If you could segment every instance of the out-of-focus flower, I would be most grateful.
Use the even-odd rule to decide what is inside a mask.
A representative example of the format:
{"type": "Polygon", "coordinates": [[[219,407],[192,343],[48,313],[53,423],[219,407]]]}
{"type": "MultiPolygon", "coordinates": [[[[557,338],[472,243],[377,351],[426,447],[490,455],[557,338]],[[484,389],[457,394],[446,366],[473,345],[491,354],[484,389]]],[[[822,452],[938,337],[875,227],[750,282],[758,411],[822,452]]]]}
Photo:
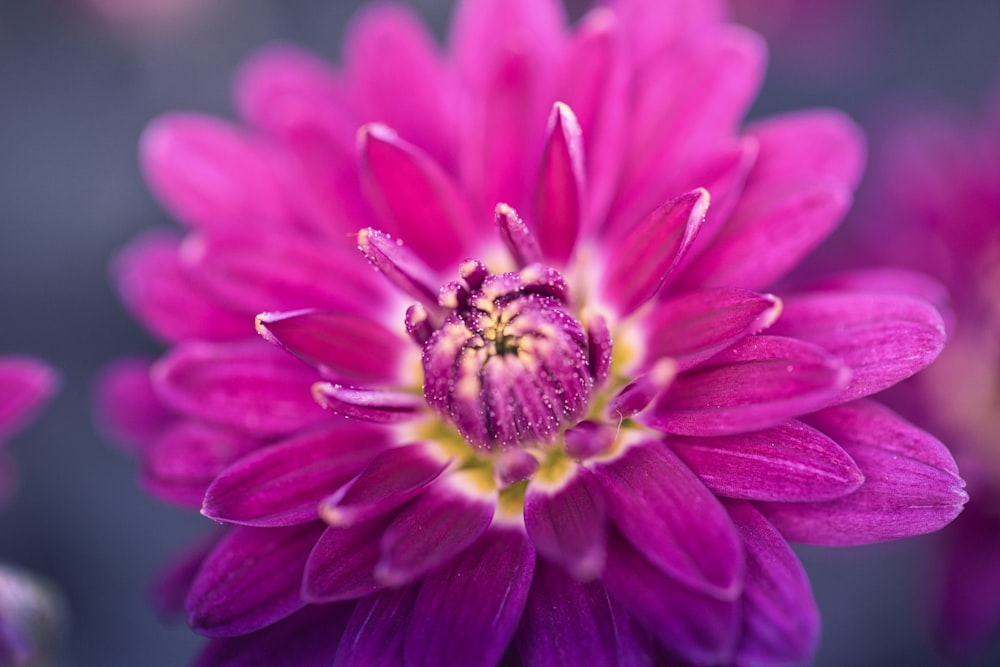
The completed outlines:
{"type": "Polygon", "coordinates": [[[203,20],[220,4],[222,0],[74,0],[87,9],[108,25],[127,34],[133,34],[137,31],[146,35],[154,33],[170,33],[189,27],[203,20]]]}
{"type": "Polygon", "coordinates": [[[767,292],[839,223],[861,172],[865,151],[857,128],[837,111],[800,112],[739,127],[762,78],[766,50],[756,34],[721,21],[714,2],[622,0],[594,10],[569,31],[555,1],[469,0],[458,5],[447,54],[441,54],[417,20],[402,7],[381,4],[361,12],[348,33],[340,71],[292,47],[269,48],[246,63],[235,84],[242,126],[189,112],[153,122],[142,140],[142,161],[152,190],[187,228],[183,238],[162,231],[141,236],[116,259],[113,273],[126,304],[171,349],[153,365],[124,361],[104,377],[100,408],[115,433],[136,443],[147,487],[162,498],[195,507],[228,529],[177,565],[158,590],[163,603],[183,607],[194,630],[212,637],[198,664],[477,665],[644,664],[672,659],[696,663],[782,664],[808,662],[818,638],[818,615],[806,574],[785,540],[834,545],[870,543],[936,530],[953,519],[967,499],[953,460],[941,443],[866,397],[909,376],[937,357],[945,332],[936,308],[920,298],[842,287],[774,294],[767,292]]]}
{"type": "Polygon", "coordinates": [[[954,331],[940,358],[923,374],[908,384],[906,398],[915,418],[947,436],[970,486],[971,502],[961,521],[944,533],[947,560],[941,574],[936,626],[948,649],[958,654],[973,653],[1000,630],[1000,114],[1000,86],[993,104],[981,119],[955,110],[930,110],[926,104],[893,114],[893,128],[879,152],[874,176],[880,197],[867,209],[866,228],[880,233],[875,253],[892,262],[926,272],[944,283],[950,293],[955,322],[954,331]]]}
{"type": "MultiPolygon", "coordinates": [[[[58,385],[57,374],[48,366],[33,358],[11,355],[0,357],[0,448],[19,429],[25,425],[54,393],[58,385]]],[[[13,488],[14,476],[3,452],[0,450],[0,504],[6,499],[13,488]]]]}

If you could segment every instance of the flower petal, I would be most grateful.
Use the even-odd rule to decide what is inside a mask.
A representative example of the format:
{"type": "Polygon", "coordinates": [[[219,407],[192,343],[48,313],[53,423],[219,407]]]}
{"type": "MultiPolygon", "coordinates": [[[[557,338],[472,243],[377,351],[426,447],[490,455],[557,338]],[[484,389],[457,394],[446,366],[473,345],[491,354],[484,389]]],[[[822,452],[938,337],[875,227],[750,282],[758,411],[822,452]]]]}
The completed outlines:
{"type": "Polygon", "coordinates": [[[261,436],[281,435],[330,419],[312,400],[309,389],[316,378],[316,372],[292,357],[260,341],[218,343],[187,342],[175,346],[152,367],[152,381],[157,394],[166,405],[187,415],[261,436]]]}
{"type": "Polygon", "coordinates": [[[427,576],[418,595],[404,641],[405,664],[409,667],[490,667],[498,663],[512,638],[520,620],[528,594],[535,563],[535,553],[528,539],[520,528],[494,526],[451,563],[427,576]]]}
{"type": "Polygon", "coordinates": [[[610,240],[606,248],[604,276],[598,282],[604,299],[614,306],[620,316],[628,315],[655,295],[676,266],[698,231],[708,208],[709,196],[706,190],[694,190],[663,204],[625,232],[610,240]]]}
{"type": "Polygon", "coordinates": [[[932,532],[949,523],[961,510],[968,498],[952,458],[943,445],[930,435],[909,424],[883,406],[873,402],[857,401],[820,412],[810,417],[809,423],[836,440],[855,461],[865,476],[865,482],[855,492],[831,501],[807,504],[761,503],[758,508],[789,540],[812,544],[837,545],[865,544],[932,532]]]}
{"type": "Polygon", "coordinates": [[[703,31],[708,27],[718,24],[725,15],[726,5],[718,0],[614,0],[609,4],[620,17],[623,27],[627,29],[627,42],[631,49],[636,67],[640,67],[669,47],[703,31]]]}
{"type": "Polygon", "coordinates": [[[406,342],[377,322],[359,314],[341,311],[319,310],[304,310],[289,312],[269,312],[259,314],[256,319],[256,330],[268,341],[279,345],[310,364],[318,366],[322,372],[341,378],[381,381],[392,384],[399,379],[401,362],[406,342]]]}
{"type": "Polygon", "coordinates": [[[944,322],[936,309],[929,303],[921,299],[892,294],[845,292],[817,292],[785,297],[782,316],[769,333],[800,338],[819,345],[846,363],[852,370],[851,381],[837,401],[844,402],[881,391],[912,375],[932,362],[942,350],[945,340],[944,322]]]}
{"type": "Polygon", "coordinates": [[[642,415],[642,422],[669,433],[698,436],[726,435],[762,429],[780,424],[789,419],[827,406],[840,394],[850,378],[849,370],[819,347],[794,339],[759,335],[743,339],[702,366],[679,375],[660,399],[642,415]]]}
{"type": "Polygon", "coordinates": [[[37,412],[46,401],[57,391],[60,381],[54,369],[40,361],[26,356],[10,355],[0,357],[0,442],[25,425],[37,412]]]}
{"type": "Polygon", "coordinates": [[[588,466],[599,482],[611,518],[623,535],[654,565],[681,584],[700,594],[724,600],[737,599],[742,586],[743,568],[742,548],[728,516],[715,497],[681,461],[661,441],[647,441],[626,448],[621,454],[609,460],[596,460],[588,466]]]}
{"type": "Polygon", "coordinates": [[[316,383],[313,387],[313,394],[317,402],[324,408],[349,418],[359,419],[373,423],[388,424],[413,419],[425,405],[421,397],[400,391],[359,389],[332,383],[316,383]]]}
{"type": "Polygon", "coordinates": [[[143,450],[176,419],[176,415],[166,408],[155,395],[150,379],[150,371],[153,361],[149,359],[123,357],[112,362],[102,368],[95,383],[95,408],[98,424],[107,431],[111,438],[131,449],[143,450]]]}
{"type": "Polygon", "coordinates": [[[770,429],[737,435],[708,437],[671,437],[669,442],[673,450],[713,493],[720,496],[753,500],[793,502],[808,502],[834,499],[856,490],[864,480],[864,476],[851,458],[832,440],[822,433],[799,422],[791,421],[770,429]]]}
{"type": "Polygon", "coordinates": [[[542,154],[541,171],[536,191],[534,225],[539,242],[545,258],[556,265],[565,265],[570,256],[577,238],[581,221],[582,195],[584,188],[584,157],[580,126],[573,111],[564,103],[556,102],[549,117],[546,143],[542,154]]]}
{"type": "Polygon", "coordinates": [[[354,609],[337,652],[333,667],[372,667],[378,665],[403,665],[402,646],[405,631],[410,621],[419,585],[393,589],[387,589],[360,599],[354,609]]]}
{"type": "Polygon", "coordinates": [[[540,554],[565,568],[579,580],[595,579],[602,571],[605,557],[606,521],[603,499],[586,480],[590,472],[575,466],[572,473],[555,484],[549,485],[537,479],[529,484],[525,496],[523,514],[527,534],[540,554]]]}
{"type": "Polygon", "coordinates": [[[736,655],[736,663],[742,665],[786,665],[810,663],[817,649],[820,631],[820,617],[807,574],[795,554],[778,531],[747,502],[725,501],[726,506],[740,534],[746,549],[747,572],[743,598],[743,629],[736,655]]]}
{"type": "Polygon", "coordinates": [[[381,516],[346,527],[328,527],[317,540],[306,561],[304,575],[301,584],[302,597],[309,603],[320,603],[358,598],[377,592],[383,587],[374,579],[374,569],[380,554],[379,538],[393,517],[381,516]]]}
{"type": "Polygon", "coordinates": [[[559,567],[540,560],[536,565],[530,592],[517,638],[518,649],[523,663],[529,665],[587,665],[593,667],[638,667],[650,664],[651,643],[645,634],[599,583],[583,584],[569,576],[559,567]]]}
{"type": "Polygon", "coordinates": [[[201,513],[215,521],[255,526],[274,526],[293,525],[318,518],[317,507],[322,498],[360,472],[369,461],[388,445],[388,435],[384,430],[346,422],[335,422],[276,443],[241,459],[221,472],[207,489],[201,513]]]}
{"type": "Polygon", "coordinates": [[[306,556],[323,529],[322,522],[316,521],[298,526],[283,528],[266,528],[234,527],[219,543],[204,563],[189,592],[186,603],[191,627],[196,631],[207,636],[229,636],[246,634],[263,628],[290,615],[305,605],[299,593],[306,556]]]}
{"type": "Polygon", "coordinates": [[[643,318],[641,326],[645,334],[645,366],[666,356],[675,360],[680,370],[692,368],[739,340],[771,326],[781,313],[783,303],[772,294],[762,294],[738,288],[716,288],[688,292],[662,300],[643,318]]]}
{"type": "Polygon", "coordinates": [[[440,312],[438,301],[438,283],[433,270],[428,266],[409,248],[403,245],[401,240],[393,241],[391,236],[375,229],[367,228],[358,232],[358,247],[374,268],[382,274],[385,279],[405,294],[418,300],[431,312],[440,312]]]}

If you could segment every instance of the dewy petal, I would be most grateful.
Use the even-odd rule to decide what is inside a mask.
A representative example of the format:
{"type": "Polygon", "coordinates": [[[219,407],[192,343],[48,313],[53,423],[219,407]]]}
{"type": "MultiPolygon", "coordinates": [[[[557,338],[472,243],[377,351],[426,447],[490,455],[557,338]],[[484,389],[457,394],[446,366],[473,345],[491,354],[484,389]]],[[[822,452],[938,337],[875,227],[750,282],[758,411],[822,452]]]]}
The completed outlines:
{"type": "Polygon", "coordinates": [[[638,377],[615,394],[608,403],[605,412],[609,419],[623,420],[628,419],[645,410],[652,402],[658,396],[672,383],[677,374],[677,364],[671,358],[663,358],[656,362],[648,372],[638,377]]]}
{"type": "Polygon", "coordinates": [[[450,459],[442,457],[434,445],[422,443],[393,447],[379,454],[355,477],[322,502],[319,515],[329,524],[335,526],[348,526],[358,521],[372,517],[402,504],[422,492],[425,487],[439,477],[450,464],[450,459]]]}
{"type": "Polygon", "coordinates": [[[122,357],[101,368],[95,384],[95,409],[98,423],[116,442],[132,449],[143,450],[176,420],[176,415],[162,404],[156,396],[150,380],[151,359],[122,357]]]}
{"type": "Polygon", "coordinates": [[[392,384],[402,380],[400,364],[407,342],[375,321],[359,314],[342,311],[318,310],[304,310],[289,312],[259,314],[256,319],[256,330],[268,341],[277,344],[305,361],[338,378],[377,381],[392,384]]]}
{"type": "Polygon", "coordinates": [[[627,231],[609,240],[605,248],[605,271],[599,283],[603,298],[614,306],[620,316],[628,315],[655,295],[676,266],[698,231],[708,208],[709,196],[706,190],[696,190],[680,196],[660,206],[627,231]]]}
{"type": "Polygon", "coordinates": [[[850,370],[819,347],[795,339],[761,335],[745,338],[701,366],[680,375],[654,405],[642,415],[642,422],[669,433],[697,436],[726,435],[763,429],[780,424],[793,417],[829,406],[849,382],[850,370]]]}
{"type": "Polygon", "coordinates": [[[545,259],[556,265],[565,265],[568,260],[576,242],[581,222],[582,196],[584,189],[584,159],[581,130],[575,115],[566,104],[557,101],[549,117],[546,142],[542,156],[541,171],[536,192],[534,226],[545,259]]]}
{"type": "Polygon", "coordinates": [[[458,473],[453,473],[428,487],[422,494],[402,508],[392,523],[381,536],[381,558],[375,570],[376,579],[386,585],[396,586],[412,581],[451,559],[479,538],[491,523],[496,503],[495,493],[485,493],[474,486],[471,477],[458,473]]]}
{"type": "Polygon", "coordinates": [[[349,418],[359,419],[374,423],[389,424],[413,419],[425,405],[421,397],[413,394],[389,390],[360,389],[332,383],[321,382],[314,385],[312,390],[315,400],[324,408],[349,418]]]}
{"type": "Polygon", "coordinates": [[[799,422],[792,421],[761,431],[728,436],[699,437],[674,436],[668,441],[674,451],[716,495],[753,500],[793,502],[810,502],[834,499],[856,490],[863,482],[864,476],[853,460],[828,436],[799,422]]]}
{"type": "Polygon", "coordinates": [[[418,148],[399,137],[394,130],[382,124],[372,123],[361,128],[359,135],[360,169],[373,206],[380,214],[383,228],[401,238],[422,258],[436,268],[443,269],[462,259],[468,251],[468,233],[471,229],[471,217],[462,194],[451,178],[437,163],[418,148]]]}
{"type": "Polygon", "coordinates": [[[311,605],[272,625],[247,635],[210,640],[194,662],[193,667],[257,667],[283,665],[293,665],[297,667],[330,667],[352,608],[350,604],[321,606],[311,605]]]}
{"type": "Polygon", "coordinates": [[[770,294],[762,294],[738,288],[714,288],[683,293],[660,301],[642,320],[641,326],[645,334],[645,364],[651,364],[664,357],[669,357],[675,360],[680,370],[687,370],[708,359],[728,346],[749,335],[757,333],[773,324],[782,310],[781,300],[770,294]]]}
{"type": "Polygon", "coordinates": [[[810,663],[818,645],[820,630],[820,619],[807,574],[796,556],[780,533],[748,503],[739,501],[725,501],[726,506],[742,538],[746,551],[747,572],[744,594],[741,600],[743,608],[742,636],[736,652],[736,665],[772,666],[810,663]]]}
{"type": "Polygon", "coordinates": [[[391,236],[375,229],[367,228],[358,232],[358,247],[374,268],[382,274],[385,279],[402,292],[417,300],[432,313],[440,312],[438,301],[438,283],[433,270],[399,240],[394,241],[391,236]]]}
{"type": "MultiPolygon", "coordinates": [[[[308,603],[321,603],[359,598],[376,592],[383,587],[374,579],[374,569],[380,555],[379,538],[392,518],[391,514],[360,522],[345,528],[329,526],[316,542],[306,561],[301,587],[302,596],[308,603]]],[[[299,589],[297,582],[294,587],[297,593],[299,589]]]]}
{"type": "Polygon", "coordinates": [[[851,190],[838,181],[817,181],[798,185],[784,182],[746,192],[730,218],[709,249],[690,264],[678,279],[679,285],[685,287],[738,286],[750,289],[759,289],[780,279],[831,233],[842,218],[852,200],[851,190]]]}
{"type": "Polygon", "coordinates": [[[419,585],[393,589],[387,589],[359,600],[349,621],[332,667],[372,667],[378,665],[399,665],[403,663],[402,644],[405,632],[411,617],[419,585]]]}
{"type": "Polygon", "coordinates": [[[206,490],[202,514],[219,522],[261,526],[293,525],[318,518],[317,505],[324,496],[359,473],[367,463],[389,444],[385,430],[354,423],[336,422],[331,425],[305,432],[251,454],[225,469],[206,490]]]}
{"type": "Polygon", "coordinates": [[[517,638],[517,643],[522,662],[527,665],[586,665],[590,667],[639,667],[649,665],[651,643],[646,635],[599,583],[582,583],[569,576],[558,566],[539,560],[536,565],[531,589],[517,638]]]}
{"type": "Polygon", "coordinates": [[[519,268],[541,261],[541,250],[538,241],[518,215],[516,211],[506,204],[501,203],[496,206],[495,213],[495,220],[502,240],[519,268]]]}
{"type": "Polygon", "coordinates": [[[554,485],[548,485],[536,480],[530,483],[525,496],[523,514],[527,534],[540,554],[565,568],[579,580],[589,580],[598,577],[604,566],[606,518],[603,500],[598,490],[586,481],[590,473],[583,468],[575,467],[574,471],[554,485]]]}
{"type": "Polygon", "coordinates": [[[276,157],[242,130],[211,116],[191,113],[175,113],[159,117],[147,127],[141,138],[140,156],[147,183],[164,206],[179,220],[193,227],[243,229],[249,227],[289,224],[290,216],[280,184],[273,167],[276,157]]]}
{"type": "Polygon", "coordinates": [[[330,418],[312,400],[309,389],[316,378],[316,372],[290,356],[260,340],[243,342],[214,344],[198,342],[188,342],[177,345],[155,364],[152,371],[152,381],[157,394],[166,405],[187,415],[259,435],[282,435],[330,418]]]}
{"type": "Polygon", "coordinates": [[[133,315],[160,340],[171,342],[191,339],[220,340],[247,337],[250,327],[248,314],[221,303],[201,286],[182,263],[180,251],[181,241],[175,234],[152,229],[135,238],[113,258],[111,265],[112,278],[123,301],[133,315]]]}
{"type": "Polygon", "coordinates": [[[740,542],[729,518],[716,498],[664,443],[656,441],[647,441],[629,447],[619,455],[609,460],[596,460],[589,466],[598,480],[612,520],[625,537],[653,564],[681,584],[699,594],[724,600],[735,600],[741,591],[743,576],[743,556],[740,542]]]}
{"type": "Polygon", "coordinates": [[[258,630],[284,618],[303,607],[305,603],[299,593],[305,559],[323,529],[322,522],[316,522],[285,528],[266,528],[234,527],[219,543],[203,565],[188,594],[187,605],[190,626],[199,633],[209,636],[229,636],[246,634],[258,630]]]}
{"type": "Polygon", "coordinates": [[[38,360],[26,356],[10,355],[0,357],[0,443],[24,425],[56,391],[60,383],[58,375],[52,368],[38,360]]]}
{"type": "Polygon", "coordinates": [[[854,459],[865,476],[865,482],[855,492],[831,501],[807,504],[761,503],[758,508],[790,540],[812,544],[833,545],[850,545],[872,543],[936,531],[951,521],[961,510],[968,498],[953,459],[942,444],[930,435],[909,424],[883,406],[869,401],[857,401],[811,415],[808,421],[835,440],[854,459]]]}
{"type": "Polygon", "coordinates": [[[921,299],[891,294],[844,292],[819,292],[786,297],[784,312],[770,333],[804,339],[819,345],[846,363],[852,370],[851,381],[838,400],[844,402],[881,391],[912,375],[932,362],[939,354],[945,344],[945,328],[941,316],[931,304],[921,299]]]}
{"type": "Polygon", "coordinates": [[[428,575],[420,589],[404,639],[405,664],[409,667],[491,667],[498,663],[512,638],[520,620],[528,595],[535,563],[535,552],[522,530],[516,527],[494,526],[450,564],[428,575]]]}
{"type": "Polygon", "coordinates": [[[740,624],[740,605],[738,600],[721,600],[715,597],[697,593],[679,583],[645,558],[618,531],[612,531],[609,543],[608,560],[602,580],[612,597],[664,645],[681,657],[696,664],[727,664],[732,658],[740,624]]]}

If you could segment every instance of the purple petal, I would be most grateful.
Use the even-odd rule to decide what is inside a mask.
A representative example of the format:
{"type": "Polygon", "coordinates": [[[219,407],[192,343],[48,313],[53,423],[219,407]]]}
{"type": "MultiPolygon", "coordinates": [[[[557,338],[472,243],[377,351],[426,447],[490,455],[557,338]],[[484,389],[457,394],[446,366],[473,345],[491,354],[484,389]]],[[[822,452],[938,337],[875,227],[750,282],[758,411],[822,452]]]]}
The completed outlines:
{"type": "Polygon", "coordinates": [[[274,167],[275,156],[248,134],[228,123],[207,115],[188,113],[163,115],[148,126],[141,137],[140,156],[147,183],[166,209],[182,222],[197,228],[227,228],[244,230],[248,227],[289,224],[290,216],[274,167]]]}
{"type": "Polygon", "coordinates": [[[213,640],[206,645],[194,662],[193,667],[274,667],[281,665],[300,667],[327,667],[331,664],[352,608],[351,604],[337,605],[311,605],[272,625],[247,635],[213,640]]]}
{"type": "Polygon", "coordinates": [[[316,372],[292,357],[260,340],[236,343],[216,344],[196,342],[182,343],[173,348],[152,367],[152,381],[158,396],[168,406],[190,416],[262,436],[282,435],[330,419],[312,400],[310,388],[316,378],[316,372]]]}
{"type": "Polygon", "coordinates": [[[410,621],[419,585],[384,590],[359,600],[349,621],[332,667],[372,667],[378,665],[403,665],[402,644],[405,632],[410,621]]]}
{"type": "Polygon", "coordinates": [[[361,129],[359,135],[360,169],[373,206],[379,212],[383,227],[389,232],[407,241],[407,245],[434,268],[446,268],[461,259],[466,247],[467,232],[471,227],[471,217],[462,194],[449,175],[417,147],[402,140],[392,129],[380,124],[369,124],[361,129]]]}
{"type": "Polygon", "coordinates": [[[645,558],[618,531],[612,531],[609,544],[608,559],[602,580],[611,595],[639,622],[665,646],[681,657],[697,664],[725,664],[732,658],[740,622],[740,605],[738,600],[723,600],[695,592],[679,583],[645,558]]]}
{"type": "Polygon", "coordinates": [[[305,361],[336,377],[393,383],[400,379],[400,364],[406,344],[404,340],[375,321],[355,313],[336,311],[307,310],[281,313],[260,313],[256,319],[256,330],[268,341],[279,345],[305,361]]]}
{"type": "Polygon", "coordinates": [[[944,324],[938,311],[929,303],[921,299],[891,294],[844,292],[819,292],[784,298],[783,314],[769,333],[800,338],[819,345],[846,363],[852,370],[851,381],[837,401],[844,402],[881,391],[912,375],[932,362],[942,350],[945,340],[944,324]]]}
{"type": "Polygon", "coordinates": [[[502,240],[513,258],[516,265],[521,268],[541,260],[541,250],[538,241],[521,219],[513,208],[505,204],[501,203],[496,205],[495,214],[495,220],[502,240]]]}
{"type": "Polygon", "coordinates": [[[427,576],[418,595],[404,641],[405,664],[409,667],[491,667],[499,662],[518,625],[528,595],[535,563],[535,552],[523,531],[515,527],[494,526],[451,563],[427,576]]]}
{"type": "Polygon", "coordinates": [[[440,311],[438,303],[439,283],[433,271],[409,248],[403,245],[401,240],[393,241],[391,236],[375,229],[362,229],[358,234],[358,247],[371,264],[393,285],[405,294],[419,301],[432,313],[440,311]]]}
{"type": "Polygon", "coordinates": [[[624,387],[610,399],[604,413],[612,420],[621,420],[628,419],[645,410],[655,398],[663,392],[672,382],[677,374],[677,365],[672,359],[664,358],[655,363],[648,373],[640,376],[624,387]]]}
{"type": "Polygon", "coordinates": [[[153,494],[168,501],[197,508],[201,507],[207,488],[219,473],[235,461],[260,447],[260,440],[233,430],[194,421],[180,421],[160,434],[145,450],[143,459],[142,482],[153,494]]]}
{"type": "Polygon", "coordinates": [[[936,531],[954,519],[968,499],[952,458],[943,445],[930,435],[909,424],[880,404],[866,401],[857,401],[820,412],[810,417],[808,422],[832,438],[855,460],[865,477],[865,482],[855,492],[831,501],[806,504],[761,503],[758,509],[790,540],[813,544],[848,545],[872,543],[936,531]]]}
{"type": "Polygon", "coordinates": [[[323,407],[346,417],[358,419],[374,423],[389,424],[413,419],[424,405],[422,398],[412,394],[399,391],[358,389],[331,383],[316,383],[313,387],[313,394],[317,402],[323,407]]]}
{"type": "Polygon", "coordinates": [[[643,422],[655,428],[671,433],[697,436],[726,435],[763,429],[783,423],[787,419],[828,406],[841,392],[849,380],[849,370],[819,347],[801,341],[771,336],[752,336],[742,340],[704,365],[680,375],[652,408],[642,415],[643,422]]]}
{"type": "Polygon", "coordinates": [[[517,640],[521,660],[528,665],[587,665],[593,667],[639,667],[648,665],[652,647],[648,637],[630,618],[620,604],[610,598],[603,586],[598,583],[583,584],[567,575],[558,567],[539,560],[536,566],[531,588],[517,640]]]}
{"type": "Polygon", "coordinates": [[[742,599],[743,615],[743,629],[736,655],[736,664],[772,666],[810,663],[817,649],[820,631],[820,619],[807,574],[796,556],[779,532],[749,503],[738,501],[726,501],[726,506],[740,534],[746,549],[747,561],[746,582],[742,599]]]}
{"type": "Polygon", "coordinates": [[[381,542],[381,558],[375,570],[376,579],[386,585],[396,586],[409,582],[441,565],[467,548],[485,531],[492,521],[496,502],[495,494],[479,490],[473,473],[454,473],[428,487],[423,493],[404,507],[383,534],[381,542]]]}
{"type": "Polygon", "coordinates": [[[191,587],[186,604],[192,629],[207,636],[229,636],[246,634],[263,628],[290,615],[304,606],[300,591],[305,559],[323,529],[322,523],[317,521],[299,526],[283,528],[264,528],[234,527],[219,543],[203,565],[191,587]]]}
{"type": "Polygon", "coordinates": [[[603,568],[605,555],[606,521],[603,499],[586,479],[590,473],[578,466],[568,476],[549,485],[536,478],[527,488],[523,512],[527,533],[539,554],[565,568],[579,580],[590,580],[599,576],[603,568]]]}
{"type": "Polygon", "coordinates": [[[850,457],[832,440],[820,432],[799,422],[791,421],[776,427],[756,432],[727,436],[703,437],[671,437],[669,442],[673,450],[715,495],[753,500],[794,502],[810,502],[834,499],[856,490],[864,480],[864,476],[850,457]]]}
{"type": "Polygon", "coordinates": [[[167,565],[157,572],[149,591],[151,603],[157,614],[168,620],[184,616],[187,593],[206,559],[214,549],[222,535],[218,532],[213,532],[210,536],[199,540],[188,546],[180,553],[172,556],[167,565]]]}
{"type": "Polygon", "coordinates": [[[207,490],[201,512],[215,521],[255,526],[275,526],[292,525],[316,519],[319,515],[317,507],[325,496],[360,472],[369,461],[388,445],[388,433],[381,429],[355,424],[337,422],[269,446],[242,459],[222,471],[207,490]]]}
{"type": "Polygon", "coordinates": [[[696,190],[680,196],[660,206],[631,228],[608,243],[605,272],[600,282],[604,298],[614,306],[620,316],[628,315],[655,295],[677,264],[698,231],[707,211],[709,200],[708,191],[696,190]]]}
{"type": "Polygon", "coordinates": [[[102,368],[95,383],[95,408],[98,423],[113,440],[130,448],[138,450],[144,449],[172,424],[177,416],[163,406],[155,394],[150,379],[152,360],[144,358],[126,358],[114,361],[102,368]]]}
{"type": "Polygon", "coordinates": [[[160,340],[170,342],[193,339],[220,340],[249,337],[251,328],[250,315],[253,311],[242,312],[221,302],[202,287],[181,261],[181,241],[175,234],[153,229],[134,239],[114,257],[111,267],[112,278],[123,301],[133,315],[160,340]]]}
{"type": "Polygon", "coordinates": [[[576,242],[581,221],[582,195],[584,188],[584,158],[580,125],[571,109],[564,104],[557,101],[549,117],[546,143],[542,156],[541,171],[536,192],[535,209],[535,229],[545,258],[558,265],[565,265],[576,242]]]}
{"type": "Polygon", "coordinates": [[[381,516],[344,528],[328,527],[317,540],[306,562],[301,588],[304,599],[311,603],[345,600],[361,597],[377,592],[383,587],[374,579],[374,569],[380,554],[379,540],[386,527],[391,520],[391,516],[381,516]]]}
{"type": "Polygon", "coordinates": [[[738,288],[718,288],[689,292],[660,301],[643,319],[641,325],[645,333],[645,363],[649,364],[663,357],[673,358],[681,371],[692,368],[741,339],[771,326],[782,310],[781,301],[773,295],[756,293],[738,288]]]}
{"type": "Polygon", "coordinates": [[[51,367],[36,359],[24,356],[9,355],[0,357],[0,442],[25,425],[56,392],[60,383],[59,376],[51,367]]]}
{"type": "Polygon", "coordinates": [[[600,484],[612,520],[625,537],[653,564],[681,584],[701,594],[725,600],[735,599],[741,591],[743,572],[743,553],[738,537],[727,514],[716,498],[681,461],[661,442],[647,441],[630,447],[613,459],[596,461],[589,465],[600,484]]]}
{"type": "Polygon", "coordinates": [[[324,521],[333,526],[350,526],[357,522],[375,516],[400,505],[421,493],[425,487],[439,477],[449,465],[451,460],[441,455],[439,448],[432,444],[419,443],[411,445],[393,447],[379,454],[355,477],[322,502],[319,510],[324,521]]]}
{"type": "Polygon", "coordinates": [[[607,380],[610,370],[613,352],[613,341],[606,321],[601,315],[591,315],[585,319],[585,324],[587,335],[588,364],[595,387],[600,387],[607,380]]]}

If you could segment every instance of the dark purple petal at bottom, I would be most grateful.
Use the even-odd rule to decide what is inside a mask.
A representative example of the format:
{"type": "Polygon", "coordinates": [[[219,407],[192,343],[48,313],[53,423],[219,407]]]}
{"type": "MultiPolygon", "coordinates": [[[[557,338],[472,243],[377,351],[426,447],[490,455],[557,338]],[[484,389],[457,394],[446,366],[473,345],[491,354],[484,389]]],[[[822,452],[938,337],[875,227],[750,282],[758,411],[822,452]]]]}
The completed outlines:
{"type": "Polygon", "coordinates": [[[406,667],[491,667],[499,662],[515,632],[527,599],[535,563],[535,551],[521,528],[495,525],[455,560],[426,577],[417,598],[404,641],[404,654],[406,667]]]}
{"type": "Polygon", "coordinates": [[[349,621],[332,667],[376,667],[402,664],[402,642],[420,586],[419,584],[396,589],[387,589],[358,601],[349,621]]]}
{"type": "Polygon", "coordinates": [[[382,587],[374,580],[374,569],[380,555],[379,539],[385,528],[391,520],[391,516],[380,516],[370,520],[360,522],[346,528],[328,528],[316,542],[306,562],[302,586],[302,595],[308,602],[330,602],[360,597],[377,592],[382,587]]]}

